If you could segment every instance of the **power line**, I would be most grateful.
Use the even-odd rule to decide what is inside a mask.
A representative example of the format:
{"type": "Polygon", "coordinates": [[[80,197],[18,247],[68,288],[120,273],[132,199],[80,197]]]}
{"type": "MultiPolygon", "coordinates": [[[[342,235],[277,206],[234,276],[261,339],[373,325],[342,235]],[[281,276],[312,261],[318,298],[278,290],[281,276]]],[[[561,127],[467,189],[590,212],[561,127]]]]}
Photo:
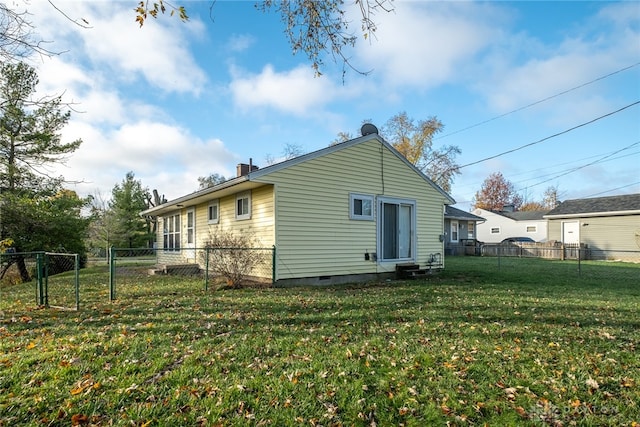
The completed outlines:
{"type": "MultiPolygon", "coordinates": [[[[610,155],[614,155],[619,151],[613,152],[607,151],[606,153],[602,153],[566,162],[546,166],[541,168],[509,174],[510,177],[536,174],[542,171],[548,172],[537,176],[537,179],[543,179],[554,174],[561,173],[581,167],[580,165],[558,170],[548,173],[552,169],[567,165],[575,165],[591,159],[600,158],[600,163],[604,162],[608,162],[640,154],[640,151],[636,151],[616,157],[610,158],[610,155]],[[603,156],[607,156],[606,160],[603,160],[603,156]]],[[[468,183],[456,188],[474,187],[478,185],[477,183],[468,183]]],[[[517,181],[514,181],[514,184],[521,184],[536,178],[528,178],[517,181]]]]}
{"type": "Polygon", "coordinates": [[[436,140],[451,136],[496,120],[501,118],[534,106],[547,101],[594,83],[640,65],[640,61],[636,63],[590,81],[569,89],[548,97],[511,111],[494,117],[447,134],[446,134],[433,139],[436,140]]]}
{"type": "MultiPolygon", "coordinates": [[[[559,173],[563,174],[568,171],[572,171],[583,167],[585,166],[576,166],[576,167],[564,169],[558,171],[554,171],[540,175],[536,176],[536,178],[529,178],[523,179],[519,181],[514,182],[514,184],[520,184],[524,182],[530,181],[533,179],[544,179],[555,174],[559,173]]],[[[601,163],[613,161],[633,156],[640,154],[640,151],[634,151],[634,152],[611,158],[607,158],[606,160],[601,160],[593,163],[601,163]]],[[[535,169],[537,170],[524,172],[514,174],[510,174],[511,177],[516,176],[524,175],[526,174],[531,175],[531,172],[539,171],[544,169],[535,169]]],[[[599,156],[591,156],[586,159],[594,158],[599,156]]],[[[547,169],[551,169],[555,166],[551,166],[547,169]]],[[[572,163],[578,163],[576,162],[569,162],[572,163]]]]}
{"type": "Polygon", "coordinates": [[[517,191],[521,191],[527,188],[534,187],[541,184],[551,181],[555,179],[569,174],[577,171],[584,168],[594,165],[603,161],[621,152],[629,149],[635,146],[640,144],[640,140],[628,146],[618,150],[592,162],[574,168],[564,172],[551,178],[544,180],[532,185],[527,186],[517,191]]]}
{"type": "Polygon", "coordinates": [[[544,138],[498,154],[473,162],[457,167],[458,170],[463,168],[477,164],[506,155],[540,143],[564,134],[593,123],[597,121],[610,116],[618,113],[626,109],[636,105],[640,103],[640,101],[636,101],[617,110],[603,115],[596,118],[573,127],[544,138]]]}
{"type": "Polygon", "coordinates": [[[583,197],[584,198],[588,198],[618,190],[640,184],[640,181],[639,181],[619,187],[605,191],[593,194],[583,197]]]}

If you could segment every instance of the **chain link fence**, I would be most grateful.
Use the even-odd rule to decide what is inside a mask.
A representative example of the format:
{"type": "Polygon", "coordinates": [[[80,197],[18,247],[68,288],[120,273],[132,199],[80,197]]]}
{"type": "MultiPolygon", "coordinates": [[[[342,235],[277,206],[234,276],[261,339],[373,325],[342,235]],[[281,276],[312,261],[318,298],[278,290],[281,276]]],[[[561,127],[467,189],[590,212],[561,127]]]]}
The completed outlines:
{"type": "Polygon", "coordinates": [[[44,270],[43,274],[44,286],[44,305],[47,306],[62,309],[73,309],[78,310],[80,305],[79,283],[80,263],[79,255],[75,254],[57,253],[44,253],[44,270]]]}
{"type": "Polygon", "coordinates": [[[485,244],[481,246],[480,256],[492,259],[487,265],[501,271],[533,271],[540,275],[552,275],[572,277],[580,276],[607,279],[606,275],[600,267],[605,263],[619,263],[621,269],[627,267],[628,273],[640,282],[640,257],[640,251],[609,249],[595,249],[583,244],[568,245],[562,244],[534,243],[510,243],[508,244],[485,244]],[[550,262],[526,262],[528,260],[541,259],[550,262]]]}
{"type": "Polygon", "coordinates": [[[275,247],[270,248],[185,248],[170,250],[150,248],[136,249],[111,248],[109,267],[109,296],[110,300],[133,298],[139,295],[161,292],[172,292],[179,293],[213,289],[226,286],[237,287],[273,285],[275,276],[274,261],[275,247]],[[174,283],[173,290],[166,291],[172,287],[163,286],[169,282],[174,283]]]}
{"type": "Polygon", "coordinates": [[[74,310],[79,309],[79,271],[80,263],[78,254],[70,254],[43,252],[29,252],[25,253],[5,252],[0,255],[0,299],[4,303],[9,304],[13,303],[18,304],[35,300],[36,306],[43,306],[74,310]],[[19,286],[28,282],[34,286],[19,286]]]}

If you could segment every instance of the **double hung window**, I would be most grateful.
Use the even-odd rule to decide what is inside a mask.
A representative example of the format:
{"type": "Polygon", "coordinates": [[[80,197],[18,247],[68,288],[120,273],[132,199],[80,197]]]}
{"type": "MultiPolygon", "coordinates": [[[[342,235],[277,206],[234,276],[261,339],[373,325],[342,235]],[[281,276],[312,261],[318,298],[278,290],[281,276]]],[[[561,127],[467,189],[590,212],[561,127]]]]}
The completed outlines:
{"type": "Polygon", "coordinates": [[[240,220],[249,219],[251,218],[251,192],[247,192],[239,193],[236,197],[236,219],[240,220]]]}
{"type": "Polygon", "coordinates": [[[180,214],[169,216],[163,218],[163,249],[168,251],[180,249],[180,214]]]}
{"type": "Polygon", "coordinates": [[[219,221],[219,199],[216,199],[209,204],[208,209],[208,223],[211,224],[217,224],[219,221]]]}

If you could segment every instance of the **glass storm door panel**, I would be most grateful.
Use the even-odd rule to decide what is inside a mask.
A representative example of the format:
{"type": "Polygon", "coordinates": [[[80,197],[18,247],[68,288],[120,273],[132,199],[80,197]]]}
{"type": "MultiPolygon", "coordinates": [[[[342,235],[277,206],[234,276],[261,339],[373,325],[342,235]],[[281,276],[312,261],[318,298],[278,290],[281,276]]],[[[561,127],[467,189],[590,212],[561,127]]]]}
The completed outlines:
{"type": "Polygon", "coordinates": [[[398,258],[410,258],[412,255],[411,251],[412,243],[412,231],[411,227],[412,207],[408,205],[399,205],[398,237],[398,258]]]}
{"type": "Polygon", "coordinates": [[[383,259],[396,259],[398,251],[398,205],[394,204],[384,203],[383,208],[382,235],[383,255],[383,259]]]}
{"type": "Polygon", "coordinates": [[[381,224],[382,256],[382,260],[408,259],[413,256],[412,252],[414,239],[413,235],[414,231],[412,226],[413,222],[413,205],[396,203],[382,203],[382,219],[381,224]]]}

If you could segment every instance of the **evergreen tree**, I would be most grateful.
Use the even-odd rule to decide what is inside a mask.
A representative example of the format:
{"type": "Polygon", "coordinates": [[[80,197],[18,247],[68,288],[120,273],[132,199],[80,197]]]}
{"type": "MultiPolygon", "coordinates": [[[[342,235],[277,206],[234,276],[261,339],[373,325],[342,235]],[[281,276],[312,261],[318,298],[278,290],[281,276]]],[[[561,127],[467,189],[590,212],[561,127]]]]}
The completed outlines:
{"type": "Polygon", "coordinates": [[[143,187],[141,181],[136,180],[133,172],[128,172],[121,184],[116,184],[112,191],[112,198],[109,204],[114,224],[112,241],[114,246],[122,248],[137,248],[150,246],[153,241],[150,221],[140,216],[140,212],[148,208],[150,197],[149,189],[143,187]]]}
{"type": "MultiPolygon", "coordinates": [[[[82,218],[81,211],[86,202],[70,191],[63,189],[63,178],[48,176],[45,172],[47,167],[54,163],[64,162],[65,158],[80,146],[80,139],[66,144],[62,142],[59,132],[68,122],[70,115],[69,111],[63,111],[60,97],[34,97],[38,80],[35,70],[26,64],[11,64],[5,63],[0,68],[0,239],[5,248],[10,245],[14,252],[41,251],[64,251],[84,254],[83,240],[86,233],[87,221],[82,218]]],[[[12,264],[16,264],[23,280],[31,280],[23,257],[19,255],[12,258],[0,275],[12,264]]]]}

